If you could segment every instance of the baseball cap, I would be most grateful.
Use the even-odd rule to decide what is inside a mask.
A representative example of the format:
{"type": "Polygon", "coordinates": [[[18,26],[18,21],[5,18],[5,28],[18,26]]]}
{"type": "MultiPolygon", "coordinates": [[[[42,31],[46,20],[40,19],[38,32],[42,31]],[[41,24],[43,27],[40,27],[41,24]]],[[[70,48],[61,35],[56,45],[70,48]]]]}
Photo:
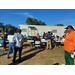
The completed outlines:
{"type": "Polygon", "coordinates": [[[74,30],[74,28],[70,25],[69,25],[64,29],[69,29],[70,28],[74,30]]]}

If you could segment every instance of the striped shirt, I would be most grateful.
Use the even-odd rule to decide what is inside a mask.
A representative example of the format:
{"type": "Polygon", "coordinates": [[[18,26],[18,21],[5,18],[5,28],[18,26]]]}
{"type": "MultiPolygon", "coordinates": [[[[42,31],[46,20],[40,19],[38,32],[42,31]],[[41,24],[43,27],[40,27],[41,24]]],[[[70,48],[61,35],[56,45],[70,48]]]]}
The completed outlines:
{"type": "Polygon", "coordinates": [[[22,34],[18,33],[14,35],[14,42],[16,42],[15,47],[20,47],[18,48],[22,47],[22,43],[24,42],[24,38],[22,34]]]}

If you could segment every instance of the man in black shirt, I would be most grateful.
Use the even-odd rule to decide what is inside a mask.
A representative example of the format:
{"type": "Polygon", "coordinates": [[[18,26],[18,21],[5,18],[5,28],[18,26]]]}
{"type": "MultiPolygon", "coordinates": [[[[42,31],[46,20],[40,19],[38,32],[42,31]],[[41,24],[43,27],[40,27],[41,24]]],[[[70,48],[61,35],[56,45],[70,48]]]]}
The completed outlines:
{"type": "Polygon", "coordinates": [[[44,31],[43,35],[43,39],[44,39],[46,34],[45,33],[44,31]]]}

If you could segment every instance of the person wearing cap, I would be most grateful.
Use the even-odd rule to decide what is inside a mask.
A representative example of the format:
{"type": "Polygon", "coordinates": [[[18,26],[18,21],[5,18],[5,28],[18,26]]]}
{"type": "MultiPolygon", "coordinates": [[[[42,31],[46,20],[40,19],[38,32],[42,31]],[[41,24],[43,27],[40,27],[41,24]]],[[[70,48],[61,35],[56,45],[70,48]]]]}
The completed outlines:
{"type": "Polygon", "coordinates": [[[71,53],[72,55],[75,49],[75,32],[73,30],[75,29],[70,25],[65,28],[67,32],[64,32],[64,37],[65,39],[64,44],[65,56],[65,65],[74,65],[74,58],[71,57],[71,53]],[[68,34],[67,35],[67,33],[68,33],[68,34]]]}

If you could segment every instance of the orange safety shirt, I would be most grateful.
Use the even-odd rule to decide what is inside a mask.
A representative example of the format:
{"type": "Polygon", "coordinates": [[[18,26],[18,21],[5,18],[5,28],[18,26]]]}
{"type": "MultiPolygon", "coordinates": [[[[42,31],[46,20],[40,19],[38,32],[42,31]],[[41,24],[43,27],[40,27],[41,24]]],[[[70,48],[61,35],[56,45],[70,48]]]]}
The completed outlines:
{"type": "Polygon", "coordinates": [[[64,35],[65,40],[64,43],[64,49],[69,52],[71,52],[72,49],[74,52],[75,48],[75,32],[73,31],[71,31],[68,35],[64,35]]]}
{"type": "Polygon", "coordinates": [[[40,35],[37,35],[37,38],[40,39],[40,35]]]}

